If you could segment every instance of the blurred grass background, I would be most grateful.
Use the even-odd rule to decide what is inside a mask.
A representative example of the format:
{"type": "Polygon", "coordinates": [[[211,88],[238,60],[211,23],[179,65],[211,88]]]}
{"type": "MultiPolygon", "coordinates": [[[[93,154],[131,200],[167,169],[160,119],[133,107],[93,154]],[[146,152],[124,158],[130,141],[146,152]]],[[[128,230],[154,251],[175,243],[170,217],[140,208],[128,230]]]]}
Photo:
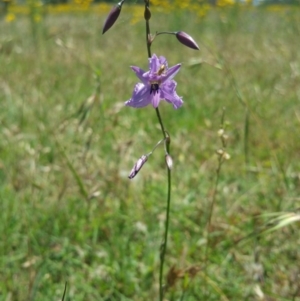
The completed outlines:
{"type": "MultiPolygon", "coordinates": [[[[126,178],[135,161],[143,154],[149,152],[161,136],[153,107],[140,110],[124,107],[124,101],[130,98],[137,79],[128,66],[134,65],[147,69],[147,58],[142,17],[137,14],[142,8],[133,6],[125,8],[115,25],[105,36],[101,35],[106,10],[102,15],[89,10],[75,14],[42,14],[37,19],[34,11],[28,14],[16,14],[14,19],[2,18],[0,36],[0,238],[0,300],[61,300],[65,282],[69,282],[66,300],[148,300],[158,298],[159,249],[163,233],[166,192],[166,178],[163,150],[158,148],[133,182],[126,178]]],[[[174,162],[170,235],[165,272],[172,269],[186,276],[169,289],[167,300],[260,300],[300,300],[300,283],[299,222],[280,228],[275,232],[260,233],[271,226],[269,213],[297,212],[300,205],[299,123],[300,73],[299,47],[300,11],[298,7],[234,7],[210,9],[204,14],[186,9],[175,10],[170,13],[154,11],[151,21],[152,32],[163,30],[188,32],[198,43],[202,50],[196,52],[181,45],[171,36],[158,36],[152,47],[153,53],[166,56],[170,66],[182,61],[182,68],[176,77],[178,94],[184,98],[184,107],[177,111],[165,103],[161,103],[161,113],[172,140],[171,149],[174,162]],[[229,136],[227,151],[232,157],[222,168],[211,226],[207,229],[209,210],[214,191],[217,163],[215,152],[221,145],[218,135],[223,108],[226,108],[226,132],[229,136]],[[207,234],[211,240],[206,259],[207,234]],[[195,276],[189,273],[193,268],[197,271],[195,276]]]]}

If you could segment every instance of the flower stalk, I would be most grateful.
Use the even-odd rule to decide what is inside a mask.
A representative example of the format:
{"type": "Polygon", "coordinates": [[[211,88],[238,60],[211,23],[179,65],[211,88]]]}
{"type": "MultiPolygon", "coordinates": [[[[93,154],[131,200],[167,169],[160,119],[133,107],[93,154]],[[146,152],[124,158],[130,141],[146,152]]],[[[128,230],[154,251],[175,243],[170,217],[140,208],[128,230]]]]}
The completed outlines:
{"type": "MultiPolygon", "coordinates": [[[[131,98],[125,102],[125,105],[137,108],[141,108],[151,104],[155,110],[156,114],[161,130],[163,137],[149,154],[141,156],[134,165],[129,175],[129,179],[134,178],[141,169],[157,146],[163,141],[165,145],[165,159],[167,171],[167,196],[165,224],[163,238],[160,249],[159,284],[159,300],[163,301],[165,292],[163,280],[164,268],[167,248],[170,218],[171,194],[172,183],[171,172],[173,165],[173,160],[170,154],[170,144],[171,140],[169,134],[166,130],[158,107],[161,99],[173,105],[174,110],[180,108],[183,104],[182,97],[178,96],[176,92],[176,82],[172,79],[178,72],[181,67],[181,63],[169,68],[166,58],[162,56],[159,57],[151,53],[151,47],[154,40],[158,35],[166,34],[175,36],[179,42],[188,47],[194,49],[199,49],[197,43],[186,33],[181,31],[175,32],[158,32],[154,35],[151,35],[150,26],[151,13],[150,6],[150,0],[144,0],[145,6],[144,12],[145,26],[145,33],[147,54],[149,62],[149,70],[145,71],[139,67],[133,66],[131,68],[139,79],[141,81],[135,85],[131,98]]],[[[107,31],[116,21],[120,14],[122,6],[125,0],[121,0],[111,11],[104,25],[103,33],[107,31]]]]}
{"type": "MultiPolygon", "coordinates": [[[[164,265],[167,246],[169,227],[170,210],[171,196],[171,169],[167,167],[167,176],[168,180],[167,189],[167,202],[166,213],[165,228],[164,237],[161,245],[160,252],[160,259],[159,280],[159,301],[163,301],[164,296],[163,275],[164,265]]],[[[148,57],[149,59],[151,56],[151,41],[149,44],[149,38],[151,37],[149,19],[145,17],[146,25],[146,41],[148,57]]],[[[165,129],[158,107],[155,108],[158,120],[160,124],[162,133],[164,138],[167,139],[167,135],[165,129]]],[[[150,0],[145,0],[145,16],[150,12],[150,0]]],[[[170,138],[166,143],[166,148],[169,155],[170,152],[170,138]]]]}

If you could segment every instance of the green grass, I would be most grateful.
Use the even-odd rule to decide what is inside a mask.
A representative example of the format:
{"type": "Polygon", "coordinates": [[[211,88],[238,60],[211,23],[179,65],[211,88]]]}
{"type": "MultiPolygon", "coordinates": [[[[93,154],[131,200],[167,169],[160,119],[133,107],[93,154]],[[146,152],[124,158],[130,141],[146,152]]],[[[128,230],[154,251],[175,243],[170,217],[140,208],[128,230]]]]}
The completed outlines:
{"type": "MultiPolygon", "coordinates": [[[[34,37],[28,17],[18,17],[16,21],[8,24],[1,20],[0,45],[0,264],[0,300],[61,300],[66,280],[68,284],[66,300],[158,300],[159,249],[164,229],[164,216],[167,190],[163,148],[157,150],[132,182],[126,178],[135,161],[143,154],[149,152],[161,136],[155,113],[151,106],[139,111],[122,105],[129,98],[137,79],[128,66],[133,65],[147,68],[147,62],[143,22],[130,25],[131,11],[125,11],[116,24],[106,35],[100,35],[104,18],[92,14],[48,16],[37,26],[34,37]],[[94,102],[86,111],[78,109],[94,94],[94,102]],[[95,74],[100,71],[100,92],[95,74]]],[[[158,36],[152,47],[154,53],[166,56],[170,66],[182,61],[182,69],[176,77],[179,95],[184,97],[184,107],[176,111],[165,103],[161,103],[161,114],[172,139],[171,152],[174,162],[170,231],[165,273],[175,264],[178,270],[197,265],[202,268],[193,279],[180,280],[166,295],[168,300],[179,300],[185,289],[185,300],[259,300],[254,288],[258,284],[264,293],[278,300],[300,300],[300,282],[299,223],[294,223],[277,231],[259,235],[259,230],[269,220],[261,214],[296,210],[300,205],[300,141],[299,137],[300,61],[300,9],[291,8],[285,11],[271,12],[264,9],[232,10],[212,10],[203,21],[185,11],[173,15],[157,14],[152,16],[152,30],[184,30],[194,37],[201,47],[200,53],[184,47],[171,36],[158,36]],[[222,167],[209,234],[208,258],[205,259],[208,216],[214,191],[217,163],[215,151],[222,146],[217,134],[224,106],[226,110],[226,131],[229,136],[227,151],[232,157],[222,167]],[[263,281],[254,276],[255,263],[264,269],[263,281]]]]}

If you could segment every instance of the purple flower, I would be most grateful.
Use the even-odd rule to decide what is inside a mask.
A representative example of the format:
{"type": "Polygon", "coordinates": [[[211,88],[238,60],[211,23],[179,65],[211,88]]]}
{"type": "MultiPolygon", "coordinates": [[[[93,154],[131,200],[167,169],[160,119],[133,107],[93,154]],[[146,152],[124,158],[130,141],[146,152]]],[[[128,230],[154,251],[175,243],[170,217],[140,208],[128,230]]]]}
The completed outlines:
{"type": "Polygon", "coordinates": [[[177,95],[176,90],[177,83],[171,79],[177,74],[182,64],[178,64],[168,69],[168,64],[166,59],[162,56],[158,57],[154,54],[149,60],[149,71],[146,72],[138,67],[133,66],[131,67],[141,81],[141,83],[137,83],[132,94],[132,98],[125,102],[125,105],[130,106],[135,108],[139,108],[144,107],[151,103],[155,109],[158,107],[160,100],[164,100],[172,104],[175,110],[182,106],[183,103],[182,98],[177,95]]]}

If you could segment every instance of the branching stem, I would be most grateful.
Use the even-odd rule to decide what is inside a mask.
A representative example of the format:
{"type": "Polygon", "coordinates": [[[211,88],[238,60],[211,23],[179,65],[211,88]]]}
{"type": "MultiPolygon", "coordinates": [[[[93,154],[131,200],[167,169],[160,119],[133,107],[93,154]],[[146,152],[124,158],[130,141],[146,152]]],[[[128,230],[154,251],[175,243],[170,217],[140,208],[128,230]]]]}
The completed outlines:
{"type": "MultiPolygon", "coordinates": [[[[165,230],[164,235],[160,250],[160,258],[159,281],[159,301],[163,301],[164,294],[163,275],[163,271],[167,246],[168,235],[169,229],[170,211],[171,195],[171,171],[168,167],[167,170],[168,183],[167,192],[167,204],[166,209],[165,230]]],[[[169,135],[167,135],[160,113],[158,108],[156,108],[156,113],[161,129],[163,136],[166,141],[166,148],[168,155],[170,151],[170,142],[169,135]]],[[[151,40],[150,27],[149,20],[146,20],[146,41],[148,58],[151,58],[151,40]]],[[[150,4],[150,0],[145,0],[145,10],[149,8],[150,4]]]]}

